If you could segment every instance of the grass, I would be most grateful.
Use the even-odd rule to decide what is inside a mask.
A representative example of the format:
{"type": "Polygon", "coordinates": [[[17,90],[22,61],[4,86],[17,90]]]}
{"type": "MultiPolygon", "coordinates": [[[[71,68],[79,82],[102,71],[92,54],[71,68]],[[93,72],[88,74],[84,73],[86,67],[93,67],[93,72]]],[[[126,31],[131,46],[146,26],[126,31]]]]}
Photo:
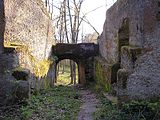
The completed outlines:
{"type": "Polygon", "coordinates": [[[59,73],[57,81],[58,86],[59,85],[67,85],[71,82],[70,77],[70,72],[65,72],[62,74],[63,73],[59,73]]]}
{"type": "Polygon", "coordinates": [[[100,105],[97,110],[94,114],[94,120],[159,120],[160,118],[160,101],[149,102],[147,101],[132,101],[123,105],[120,107],[119,107],[116,105],[114,105],[103,96],[101,94],[100,99],[100,105]]]}
{"type": "Polygon", "coordinates": [[[54,88],[52,88],[45,90],[42,91],[36,95],[32,95],[31,98],[24,103],[19,105],[10,106],[2,108],[0,108],[0,120],[77,120],[78,113],[80,109],[82,102],[80,94],[77,90],[70,86],[54,86],[54,88]]]}
{"type": "MultiPolygon", "coordinates": [[[[57,85],[69,85],[71,83],[70,72],[70,67],[65,67],[64,71],[62,74],[62,69],[60,66],[59,73],[57,80],[57,85]]],[[[76,83],[78,83],[78,71],[76,67],[76,83]]]]}
{"type": "Polygon", "coordinates": [[[21,114],[23,119],[27,119],[26,120],[35,118],[44,120],[42,119],[52,120],[50,119],[59,120],[76,120],[80,108],[81,102],[78,98],[79,98],[80,94],[71,87],[63,86],[55,86],[55,87],[49,90],[45,90],[40,93],[39,95],[33,96],[32,97],[28,102],[28,105],[21,107],[21,114]]]}

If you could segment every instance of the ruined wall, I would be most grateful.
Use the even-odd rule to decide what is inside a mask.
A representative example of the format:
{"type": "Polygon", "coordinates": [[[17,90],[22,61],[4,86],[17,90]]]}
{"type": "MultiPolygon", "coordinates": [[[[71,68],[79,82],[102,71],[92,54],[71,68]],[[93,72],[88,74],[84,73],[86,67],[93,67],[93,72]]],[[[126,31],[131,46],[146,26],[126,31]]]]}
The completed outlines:
{"type": "Polygon", "coordinates": [[[5,17],[4,14],[4,5],[3,1],[0,1],[0,55],[3,51],[3,45],[4,33],[4,28],[5,30],[4,26],[5,28],[5,24],[4,17],[5,17]]]}
{"type": "Polygon", "coordinates": [[[106,66],[105,62],[106,64],[106,61],[105,60],[99,57],[96,57],[95,60],[94,65],[95,63],[94,67],[95,65],[95,71],[94,75],[96,76],[94,76],[96,81],[96,85],[95,87],[97,91],[102,90],[106,91],[107,93],[110,89],[111,83],[111,78],[107,77],[110,76],[111,72],[110,74],[111,70],[110,72],[111,69],[109,68],[112,66],[106,66]]]}
{"type": "MultiPolygon", "coordinates": [[[[4,6],[3,1],[0,1],[0,57],[3,52],[3,47],[4,33],[4,28],[5,30],[4,26],[5,28],[4,14],[4,6]]],[[[2,73],[3,69],[0,69],[0,78],[2,78],[2,73]]],[[[3,65],[0,63],[0,68],[3,68],[1,66],[3,65]]]]}
{"type": "Polygon", "coordinates": [[[26,1],[18,0],[4,0],[4,10],[5,16],[0,16],[5,21],[5,25],[4,34],[1,34],[2,36],[4,35],[4,42],[5,50],[0,57],[0,61],[4,64],[0,67],[3,68],[3,74],[2,78],[0,82],[0,86],[7,86],[5,87],[1,87],[0,92],[3,100],[2,104],[12,100],[15,98],[27,97],[32,88],[38,90],[44,88],[46,88],[51,85],[52,80],[53,76],[51,72],[53,70],[54,58],[50,57],[51,53],[50,54],[52,45],[54,45],[54,41],[53,37],[54,31],[50,17],[45,8],[41,0],[24,0],[26,1]]]}
{"type": "Polygon", "coordinates": [[[136,0],[118,0],[106,13],[106,20],[104,24],[104,28],[99,41],[100,55],[102,58],[106,60],[105,64],[108,69],[107,79],[111,78],[111,83],[116,83],[118,88],[117,94],[121,100],[134,99],[140,99],[151,98],[160,96],[160,90],[159,88],[160,84],[159,80],[160,76],[159,72],[160,70],[158,59],[159,61],[159,49],[160,41],[158,41],[159,37],[159,16],[160,4],[158,0],[142,0],[144,1],[136,0]],[[119,67],[120,70],[114,69],[119,67]],[[118,74],[118,80],[117,77],[117,72],[118,74]]]}
{"type": "Polygon", "coordinates": [[[101,40],[99,42],[101,55],[106,59],[108,63],[114,63],[118,61],[118,34],[119,30],[122,26],[122,24],[125,19],[129,19],[129,39],[130,45],[136,46],[140,46],[141,47],[143,43],[142,44],[143,38],[143,34],[141,30],[143,26],[143,9],[142,9],[145,4],[144,4],[145,2],[144,1],[134,0],[118,0],[106,13],[106,20],[104,24],[104,27],[103,32],[101,36],[101,40]]]}
{"type": "Polygon", "coordinates": [[[139,97],[143,99],[149,98],[158,99],[160,96],[160,46],[160,24],[158,23],[156,28],[155,31],[151,32],[152,33],[145,34],[144,39],[145,40],[144,45],[141,56],[137,59],[136,64],[137,64],[132,74],[128,76],[127,85],[127,96],[128,94],[131,98],[138,99],[139,97]]]}
{"type": "Polygon", "coordinates": [[[18,0],[5,0],[5,20],[6,24],[5,31],[5,41],[9,41],[21,44],[25,44],[30,50],[32,53],[32,55],[41,60],[49,56],[49,52],[53,41],[53,28],[50,18],[49,20],[49,15],[46,10],[43,6],[43,2],[42,4],[41,0],[24,0],[26,1],[18,0]]]}

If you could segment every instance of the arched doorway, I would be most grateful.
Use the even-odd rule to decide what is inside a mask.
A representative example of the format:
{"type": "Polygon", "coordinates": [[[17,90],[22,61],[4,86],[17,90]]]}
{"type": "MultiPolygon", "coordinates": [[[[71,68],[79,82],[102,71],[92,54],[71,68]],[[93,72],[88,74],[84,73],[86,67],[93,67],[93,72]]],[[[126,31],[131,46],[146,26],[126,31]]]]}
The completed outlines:
{"type": "Polygon", "coordinates": [[[70,85],[74,84],[74,85],[79,83],[79,79],[78,81],[79,78],[78,65],[75,61],[68,59],[64,59],[60,61],[59,61],[56,66],[56,79],[55,83],[58,85],[70,85]]]}
{"type": "Polygon", "coordinates": [[[121,51],[122,53],[121,48],[124,46],[129,46],[129,19],[127,18],[126,17],[123,21],[121,26],[118,32],[118,59],[117,63],[113,64],[111,70],[111,82],[112,84],[117,82],[117,73],[121,66],[121,55],[122,55],[121,51]]]}
{"type": "MultiPolygon", "coordinates": [[[[87,83],[87,81],[93,81],[94,77],[94,64],[93,66],[94,60],[94,56],[97,56],[99,52],[98,51],[98,45],[96,45],[92,43],[87,43],[73,44],[59,43],[54,46],[52,46],[52,55],[57,57],[56,64],[56,66],[61,61],[65,59],[69,59],[72,60],[77,63],[78,71],[78,83],[83,85],[87,83]]],[[[57,80],[55,75],[55,77],[55,83],[57,80]]],[[[57,70],[54,71],[57,72],[57,70]]]]}
{"type": "Polygon", "coordinates": [[[126,17],[123,21],[122,25],[118,32],[118,51],[119,63],[121,63],[121,48],[124,46],[129,46],[129,19],[127,18],[126,17]]]}

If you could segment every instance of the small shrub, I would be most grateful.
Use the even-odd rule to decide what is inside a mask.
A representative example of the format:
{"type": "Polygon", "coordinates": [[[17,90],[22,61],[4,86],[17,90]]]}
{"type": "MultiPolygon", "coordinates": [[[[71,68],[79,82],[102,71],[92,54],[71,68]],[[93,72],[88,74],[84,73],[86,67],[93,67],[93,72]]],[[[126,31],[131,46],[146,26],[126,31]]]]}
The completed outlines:
{"type": "Polygon", "coordinates": [[[21,112],[22,118],[26,120],[30,118],[32,115],[33,111],[29,109],[31,108],[22,106],[20,110],[21,112]]]}

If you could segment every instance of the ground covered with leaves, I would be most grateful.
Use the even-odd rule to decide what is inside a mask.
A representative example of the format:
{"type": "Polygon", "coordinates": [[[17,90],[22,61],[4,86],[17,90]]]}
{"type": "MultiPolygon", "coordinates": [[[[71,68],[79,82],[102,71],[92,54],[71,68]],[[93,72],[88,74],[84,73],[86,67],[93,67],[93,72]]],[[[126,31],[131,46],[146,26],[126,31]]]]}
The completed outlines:
{"type": "Polygon", "coordinates": [[[94,119],[97,120],[160,120],[160,100],[158,101],[149,101],[151,102],[145,101],[132,101],[124,104],[120,106],[115,104],[113,104],[102,95],[100,97],[100,103],[98,109],[94,114],[94,119]]]}
{"type": "Polygon", "coordinates": [[[26,105],[14,107],[3,110],[0,117],[2,117],[0,119],[5,120],[76,120],[78,115],[79,110],[82,102],[80,99],[81,96],[80,95],[77,90],[72,87],[64,86],[56,86],[53,88],[48,90],[44,90],[42,91],[37,95],[33,95],[30,100],[28,100],[26,105]]]}
{"type": "Polygon", "coordinates": [[[132,101],[128,103],[126,103],[120,106],[116,104],[111,103],[103,94],[101,95],[100,93],[96,94],[93,90],[89,90],[87,86],[87,88],[76,86],[65,86],[59,85],[61,86],[55,86],[52,88],[47,90],[43,90],[35,95],[32,95],[32,96],[27,102],[11,106],[6,106],[0,107],[0,120],[75,120],[83,118],[88,120],[92,120],[93,117],[94,119],[95,120],[160,120],[160,100],[158,101],[132,101]]]}

